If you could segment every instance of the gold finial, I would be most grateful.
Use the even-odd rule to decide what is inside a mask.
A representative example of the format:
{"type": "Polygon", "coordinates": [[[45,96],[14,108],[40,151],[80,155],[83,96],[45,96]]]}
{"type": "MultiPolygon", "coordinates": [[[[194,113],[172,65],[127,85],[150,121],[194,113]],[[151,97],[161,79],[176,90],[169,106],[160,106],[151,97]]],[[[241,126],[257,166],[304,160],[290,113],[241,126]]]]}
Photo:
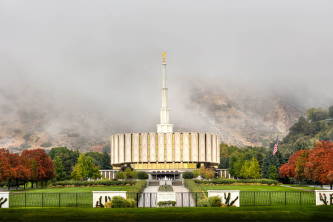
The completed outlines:
{"type": "Polygon", "coordinates": [[[162,52],[162,63],[165,64],[166,64],[166,60],[167,54],[164,50],[164,52],[162,52]]]}

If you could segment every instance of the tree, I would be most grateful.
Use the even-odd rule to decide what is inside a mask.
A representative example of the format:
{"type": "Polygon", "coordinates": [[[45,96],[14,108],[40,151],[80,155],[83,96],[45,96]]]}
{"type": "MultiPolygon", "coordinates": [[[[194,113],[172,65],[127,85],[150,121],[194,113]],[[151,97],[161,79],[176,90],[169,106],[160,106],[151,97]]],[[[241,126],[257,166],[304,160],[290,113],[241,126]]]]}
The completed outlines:
{"type": "Polygon", "coordinates": [[[310,150],[308,157],[308,161],[304,163],[304,174],[306,178],[315,182],[318,182],[322,184],[328,184],[332,185],[333,180],[332,182],[330,179],[331,171],[333,171],[333,142],[327,141],[319,141],[321,142],[317,142],[314,148],[310,150]]]}
{"type": "Polygon", "coordinates": [[[278,178],[278,170],[276,166],[274,165],[270,165],[268,170],[267,177],[267,178],[271,179],[275,179],[274,180],[278,178]]]}
{"type": "Polygon", "coordinates": [[[300,150],[291,155],[287,163],[284,164],[280,167],[279,172],[280,177],[285,178],[294,178],[296,174],[295,170],[296,168],[296,162],[299,156],[300,156],[304,153],[309,151],[306,150],[300,150]]]}
{"type": "Polygon", "coordinates": [[[7,149],[2,148],[1,150],[0,148],[0,183],[6,183],[10,177],[11,173],[10,172],[10,167],[9,153],[7,149]]]}
{"type": "Polygon", "coordinates": [[[99,167],[95,164],[93,159],[85,154],[80,154],[80,155],[72,173],[73,174],[71,174],[74,179],[79,180],[95,179],[100,178],[99,167]]]}
{"type": "Polygon", "coordinates": [[[329,114],[329,117],[332,118],[333,118],[333,105],[329,107],[329,112],[328,110],[329,114]]]}
{"type": "Polygon", "coordinates": [[[313,122],[318,121],[324,120],[328,118],[328,111],[324,110],[320,108],[312,108],[307,111],[307,118],[311,121],[313,122]]]}
{"type": "Polygon", "coordinates": [[[60,181],[58,180],[65,180],[66,178],[66,172],[64,170],[63,161],[61,160],[59,156],[56,156],[54,160],[55,171],[56,179],[56,180],[60,181]]]}
{"type": "Polygon", "coordinates": [[[95,152],[89,152],[85,154],[89,156],[95,161],[93,162],[101,169],[110,169],[112,168],[110,162],[110,155],[106,152],[104,151],[103,153],[95,152]]]}
{"type": "Polygon", "coordinates": [[[259,163],[257,159],[253,157],[251,160],[246,160],[243,165],[240,172],[240,177],[245,178],[255,179],[260,178],[260,168],[259,163]]]}
{"type": "Polygon", "coordinates": [[[28,178],[32,183],[41,181],[40,182],[44,183],[51,179],[55,176],[54,170],[54,166],[51,158],[47,155],[43,149],[33,149],[31,150],[24,150],[21,154],[23,167],[24,166],[29,172],[28,178]]]}
{"type": "MultiPolygon", "coordinates": [[[[63,169],[63,173],[61,177],[58,177],[57,175],[57,180],[63,180],[70,179],[73,168],[76,163],[79,156],[79,152],[77,151],[73,151],[69,149],[66,147],[55,147],[54,149],[53,147],[49,153],[50,157],[54,160],[58,157],[58,158],[62,163],[63,169]]],[[[57,163],[58,165],[59,167],[59,163],[57,163]]]]}

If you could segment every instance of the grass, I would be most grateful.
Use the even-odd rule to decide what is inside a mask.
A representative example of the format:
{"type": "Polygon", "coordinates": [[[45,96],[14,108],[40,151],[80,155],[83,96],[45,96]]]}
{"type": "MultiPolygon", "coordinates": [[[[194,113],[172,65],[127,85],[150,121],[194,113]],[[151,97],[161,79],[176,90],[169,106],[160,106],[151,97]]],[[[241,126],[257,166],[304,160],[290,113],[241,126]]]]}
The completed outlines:
{"type": "Polygon", "coordinates": [[[82,192],[101,191],[131,191],[133,187],[134,186],[91,186],[83,187],[85,186],[81,187],[53,187],[38,189],[32,189],[26,190],[26,192],[33,193],[69,193],[82,192]]]}
{"type": "Polygon", "coordinates": [[[210,185],[198,184],[201,188],[202,189],[206,191],[209,190],[231,190],[250,191],[301,191],[301,189],[306,190],[310,191],[314,189],[311,188],[307,189],[307,187],[303,187],[300,189],[297,189],[297,187],[289,187],[266,185],[210,185]]]}
{"type": "Polygon", "coordinates": [[[127,197],[129,198],[136,199],[136,193],[141,191],[145,187],[146,181],[138,181],[135,185],[129,186],[93,186],[71,187],[52,187],[41,189],[31,189],[24,192],[10,192],[10,207],[92,207],[92,191],[127,191],[127,197]]]}
{"type": "Polygon", "coordinates": [[[71,221],[115,221],[119,222],[126,221],[157,221],[162,222],[166,221],[170,222],[175,221],[256,221],[333,221],[333,206],[322,206],[320,207],[263,207],[251,207],[229,208],[137,208],[115,209],[96,209],[90,208],[86,209],[80,208],[54,208],[4,209],[0,209],[0,221],[24,221],[29,222],[50,221],[54,222],[71,221]]]}

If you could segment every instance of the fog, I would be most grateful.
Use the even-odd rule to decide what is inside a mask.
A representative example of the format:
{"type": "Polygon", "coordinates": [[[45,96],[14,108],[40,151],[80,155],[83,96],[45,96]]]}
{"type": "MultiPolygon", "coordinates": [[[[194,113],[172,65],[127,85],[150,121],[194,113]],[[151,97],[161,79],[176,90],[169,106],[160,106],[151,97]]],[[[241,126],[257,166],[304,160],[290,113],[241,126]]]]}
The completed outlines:
{"type": "Polygon", "coordinates": [[[305,109],[312,106],[327,106],[333,104],[333,43],[333,1],[271,1],[267,0],[257,1],[197,1],[191,0],[173,1],[81,1],[28,1],[0,0],[0,119],[3,124],[14,119],[22,130],[29,131],[33,125],[41,131],[56,134],[67,129],[74,129],[84,135],[105,137],[116,132],[155,131],[159,118],[161,77],[160,73],[161,51],[168,51],[168,70],[169,100],[171,111],[171,120],[177,129],[207,130],[210,124],[200,111],[194,108],[191,97],[198,89],[219,91],[229,95],[240,93],[252,98],[265,96],[290,98],[292,102],[305,109]]]}

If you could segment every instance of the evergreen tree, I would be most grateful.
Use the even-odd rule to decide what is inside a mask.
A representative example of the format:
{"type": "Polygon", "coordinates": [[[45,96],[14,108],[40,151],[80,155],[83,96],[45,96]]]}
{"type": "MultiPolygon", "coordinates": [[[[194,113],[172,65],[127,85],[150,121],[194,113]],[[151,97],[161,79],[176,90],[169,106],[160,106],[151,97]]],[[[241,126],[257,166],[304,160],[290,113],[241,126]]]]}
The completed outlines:
{"type": "Polygon", "coordinates": [[[63,163],[59,156],[56,156],[54,160],[53,160],[55,167],[56,180],[65,180],[66,178],[66,172],[65,174],[63,163]]]}

